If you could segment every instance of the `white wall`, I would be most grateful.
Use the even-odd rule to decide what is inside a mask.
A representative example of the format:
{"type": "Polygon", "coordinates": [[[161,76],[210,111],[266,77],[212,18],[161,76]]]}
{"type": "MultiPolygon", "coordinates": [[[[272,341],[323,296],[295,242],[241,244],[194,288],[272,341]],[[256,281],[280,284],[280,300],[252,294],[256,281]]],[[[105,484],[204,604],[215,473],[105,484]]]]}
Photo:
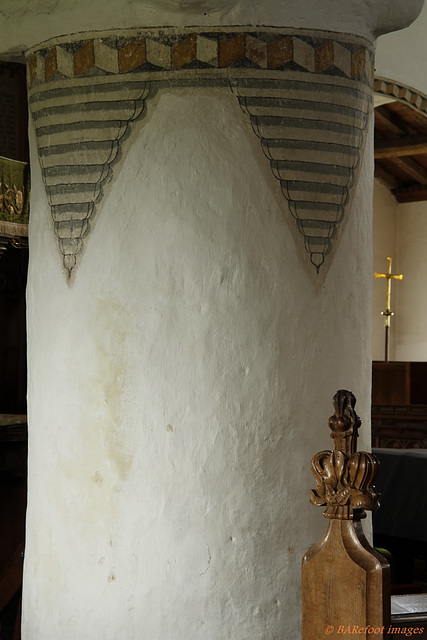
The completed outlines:
{"type": "MultiPolygon", "coordinates": [[[[389,190],[376,179],[374,189],[373,212],[373,272],[383,273],[387,272],[387,257],[392,257],[392,273],[400,273],[400,245],[398,239],[399,204],[389,190]]],[[[385,349],[384,318],[380,313],[386,309],[386,279],[376,278],[372,273],[373,281],[372,327],[372,360],[384,360],[385,349]]],[[[394,281],[392,285],[392,311],[396,314],[391,319],[390,341],[389,348],[389,360],[396,360],[396,339],[398,328],[401,318],[398,309],[398,303],[401,286],[406,286],[406,282],[394,281]]]]}
{"type": "Polygon", "coordinates": [[[397,33],[391,33],[380,37],[377,46],[375,69],[376,75],[410,87],[422,93],[427,94],[427,80],[424,63],[427,27],[427,5],[424,5],[419,18],[409,27],[397,33]]]}
{"type": "Polygon", "coordinates": [[[427,330],[426,326],[427,304],[427,202],[399,204],[398,229],[399,255],[399,268],[404,275],[398,298],[399,321],[396,334],[396,359],[412,361],[427,361],[427,330]]]}
{"type": "Polygon", "coordinates": [[[319,29],[341,33],[349,33],[365,37],[372,41],[377,35],[406,27],[416,18],[425,0],[393,0],[364,0],[363,5],[357,0],[328,0],[326,5],[315,0],[285,0],[280,2],[273,0],[191,0],[182,3],[175,0],[117,0],[113,2],[97,0],[46,0],[37,3],[32,0],[2,0],[2,9],[0,13],[0,32],[2,36],[1,51],[22,59],[22,53],[26,48],[65,33],[113,28],[141,27],[205,25],[264,25],[319,29]]]}
{"type": "MultiPolygon", "coordinates": [[[[374,270],[383,272],[386,268],[386,255],[393,256],[393,271],[403,273],[404,280],[392,284],[392,308],[396,314],[392,320],[390,358],[401,361],[427,361],[427,340],[424,320],[427,303],[425,292],[425,244],[427,240],[427,203],[399,204],[386,188],[376,180],[374,198],[374,270]]],[[[375,72],[377,76],[386,78],[414,89],[422,94],[427,94],[427,81],[424,65],[427,24],[427,4],[417,20],[408,28],[400,32],[385,35],[378,39],[375,72]]],[[[372,353],[373,359],[384,359],[384,334],[383,323],[380,313],[385,307],[385,282],[377,279],[374,283],[373,310],[373,342],[372,353]]]]}
{"type": "MultiPolygon", "coordinates": [[[[32,135],[32,202],[28,296],[29,421],[29,498],[23,608],[23,640],[141,640],[259,640],[300,637],[300,562],[307,547],[318,541],[327,526],[320,513],[308,504],[311,455],[331,446],[327,424],[333,394],[340,388],[352,388],[359,399],[357,410],[368,425],[370,398],[372,255],[372,147],[366,146],[351,211],[335,258],[322,287],[316,291],[302,266],[286,219],[286,203],[255,136],[231,92],[168,89],[148,104],[149,114],[142,127],[134,130],[100,210],[73,282],[67,283],[56,243],[32,135]]],[[[237,15],[229,2],[211,13],[207,4],[136,3],[109,4],[73,2],[13,3],[2,8],[5,50],[68,30],[141,24],[143,15],[155,19],[164,8],[161,24],[178,13],[182,23],[191,24],[204,13],[209,24],[229,23],[237,17],[254,25],[264,9],[240,2],[237,15]]],[[[357,14],[356,28],[369,36],[385,24],[372,7],[388,10],[389,2],[374,1],[357,14]]],[[[297,10],[306,27],[322,25],[311,1],[297,10]]],[[[396,4],[405,24],[411,11],[421,3],[417,0],[396,4]]],[[[338,12],[335,27],[351,30],[352,20],[338,12]]],[[[361,431],[360,448],[369,448],[368,428],[361,431]]],[[[329,24],[334,13],[329,3],[323,20],[329,24]]],[[[398,11],[387,11],[393,25],[398,11]]],[[[360,2],[352,2],[353,18],[360,2]]]]}
{"type": "MultiPolygon", "coordinates": [[[[427,361],[427,338],[424,319],[427,308],[427,297],[424,292],[426,272],[425,261],[425,245],[427,241],[427,203],[399,204],[387,190],[376,181],[374,205],[374,270],[385,270],[387,250],[393,257],[393,271],[403,273],[404,278],[402,282],[393,283],[392,298],[392,307],[396,315],[392,320],[390,358],[402,361],[427,361]]],[[[427,6],[424,6],[419,18],[408,28],[398,33],[392,33],[381,37],[378,42],[375,67],[377,76],[386,78],[410,87],[423,94],[427,94],[427,80],[423,63],[427,28],[427,6]]],[[[373,313],[373,359],[384,359],[383,341],[383,327],[378,315],[385,306],[385,282],[378,280],[374,284],[373,313]]]]}
{"type": "MultiPolygon", "coordinates": [[[[298,637],[300,614],[300,564],[303,553],[327,528],[320,511],[308,504],[309,488],[314,484],[308,467],[313,453],[331,446],[326,418],[332,413],[331,397],[338,388],[353,388],[360,399],[358,411],[369,422],[370,312],[371,255],[370,163],[364,163],[351,217],[324,285],[316,295],[298,257],[284,214],[277,181],[262,176],[267,162],[231,93],[170,92],[159,95],[143,128],[136,134],[103,206],[72,287],[67,285],[52,230],[37,160],[33,154],[33,207],[29,282],[30,442],[28,534],[25,578],[23,637],[27,640],[83,640],[128,638],[195,639],[298,637]]],[[[361,448],[369,446],[369,432],[362,429],[361,448]]]]}
{"type": "MultiPolygon", "coordinates": [[[[396,315],[391,319],[390,360],[405,361],[427,361],[427,336],[425,320],[427,312],[427,296],[426,292],[427,264],[426,258],[427,244],[427,202],[399,204],[391,193],[377,181],[375,181],[373,230],[374,236],[374,271],[385,272],[387,268],[386,256],[392,256],[393,273],[402,273],[404,277],[402,281],[392,281],[392,309],[396,315]]],[[[385,308],[386,283],[383,279],[374,279],[372,327],[372,358],[376,360],[384,360],[384,323],[381,313],[385,308]]]]}

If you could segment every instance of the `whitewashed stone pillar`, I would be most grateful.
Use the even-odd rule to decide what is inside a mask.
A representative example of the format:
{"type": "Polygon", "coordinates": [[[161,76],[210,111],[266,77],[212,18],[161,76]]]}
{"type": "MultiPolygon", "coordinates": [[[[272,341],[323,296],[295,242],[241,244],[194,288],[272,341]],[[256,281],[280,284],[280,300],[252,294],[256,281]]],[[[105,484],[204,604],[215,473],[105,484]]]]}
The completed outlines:
{"type": "MultiPolygon", "coordinates": [[[[26,13],[20,22],[20,38],[27,36],[32,155],[31,261],[28,290],[30,459],[28,520],[24,594],[23,633],[24,640],[179,640],[271,640],[300,637],[300,557],[318,539],[324,523],[308,506],[309,459],[324,443],[324,421],[337,388],[352,388],[359,399],[358,413],[367,420],[369,408],[372,154],[370,135],[374,35],[409,24],[422,2],[357,2],[267,2],[255,9],[246,3],[187,3],[186,9],[166,1],[151,9],[147,3],[76,3],[53,3],[48,19],[34,9],[32,30],[26,13]]],[[[19,36],[9,28],[8,42],[19,36]]]]}

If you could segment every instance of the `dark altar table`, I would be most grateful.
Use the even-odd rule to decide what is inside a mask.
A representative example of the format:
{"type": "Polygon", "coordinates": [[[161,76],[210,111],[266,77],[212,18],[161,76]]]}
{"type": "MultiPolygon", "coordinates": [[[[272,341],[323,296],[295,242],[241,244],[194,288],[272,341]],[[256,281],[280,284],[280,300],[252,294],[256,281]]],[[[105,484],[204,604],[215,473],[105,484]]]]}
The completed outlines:
{"type": "Polygon", "coordinates": [[[381,494],[380,503],[380,509],[373,515],[374,533],[412,540],[427,543],[427,450],[413,449],[373,449],[381,464],[380,471],[376,479],[376,489],[381,494]]]}
{"type": "Polygon", "coordinates": [[[373,514],[374,546],[388,549],[393,556],[392,568],[392,583],[396,585],[415,584],[422,585],[427,584],[427,574],[426,569],[420,573],[419,566],[427,568],[427,450],[413,449],[373,449],[373,453],[379,458],[381,464],[380,471],[376,479],[376,491],[381,494],[379,510],[373,514]],[[418,564],[414,561],[418,558],[418,564]]]}

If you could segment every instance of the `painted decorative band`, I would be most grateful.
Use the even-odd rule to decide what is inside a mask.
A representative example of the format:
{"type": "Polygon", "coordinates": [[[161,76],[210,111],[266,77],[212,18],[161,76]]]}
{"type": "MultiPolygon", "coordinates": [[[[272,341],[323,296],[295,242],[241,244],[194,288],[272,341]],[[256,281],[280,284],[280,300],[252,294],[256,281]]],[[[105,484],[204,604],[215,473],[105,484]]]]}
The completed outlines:
{"type": "Polygon", "coordinates": [[[374,92],[407,104],[422,113],[427,115],[427,96],[407,86],[379,77],[375,77],[374,84],[374,92]]]}
{"type": "Polygon", "coordinates": [[[350,199],[372,99],[372,74],[373,52],[363,39],[343,35],[338,41],[335,34],[272,28],[253,29],[229,28],[208,30],[202,28],[184,31],[147,29],[101,34],[80,34],[44,43],[28,54],[29,101],[36,133],[43,178],[64,266],[69,276],[77,265],[93,223],[104,188],[120,155],[122,140],[128,135],[130,124],[145,113],[147,99],[161,89],[180,87],[230,87],[248,118],[287,201],[292,221],[317,273],[332,249],[350,199]]]}
{"type": "Polygon", "coordinates": [[[364,41],[355,39],[337,40],[325,36],[309,35],[305,32],[294,35],[287,30],[241,30],[236,28],[232,31],[227,30],[199,31],[179,33],[163,30],[142,30],[125,35],[78,39],[72,42],[55,42],[43,45],[35,52],[30,53],[28,63],[29,71],[28,78],[29,86],[62,78],[80,78],[86,76],[113,75],[137,72],[240,68],[274,70],[305,71],[357,80],[372,87],[373,77],[373,53],[364,41]]]}

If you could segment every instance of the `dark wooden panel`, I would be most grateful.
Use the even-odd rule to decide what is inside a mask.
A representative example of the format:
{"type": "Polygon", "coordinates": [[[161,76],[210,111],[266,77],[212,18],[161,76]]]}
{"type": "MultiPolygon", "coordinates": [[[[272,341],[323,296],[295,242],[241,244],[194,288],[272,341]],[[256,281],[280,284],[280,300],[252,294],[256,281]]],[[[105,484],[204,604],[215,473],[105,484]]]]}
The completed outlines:
{"type": "Polygon", "coordinates": [[[425,172],[427,168],[427,120],[426,116],[407,104],[398,101],[380,106],[375,109],[375,175],[393,194],[398,202],[414,202],[427,200],[427,181],[425,172]]]}
{"type": "Polygon", "coordinates": [[[427,406],[427,362],[386,362],[374,361],[372,367],[372,405],[423,405],[427,406]]]}
{"type": "Polygon", "coordinates": [[[412,362],[410,365],[410,385],[411,389],[410,404],[416,404],[427,405],[427,362],[412,362]]]}
{"type": "Polygon", "coordinates": [[[371,427],[372,435],[372,446],[380,448],[411,449],[422,449],[427,448],[427,406],[419,405],[372,405],[371,427]]]}
{"type": "Polygon", "coordinates": [[[377,405],[401,405],[410,404],[410,395],[409,378],[410,370],[409,363],[395,362],[374,362],[372,372],[372,404],[377,405]]]}
{"type": "Polygon", "coordinates": [[[399,203],[403,203],[418,202],[427,200],[427,185],[414,185],[391,190],[396,199],[399,203]]]}
{"type": "Polygon", "coordinates": [[[17,160],[28,162],[29,157],[27,132],[28,128],[28,109],[26,95],[26,68],[23,64],[0,61],[0,83],[1,87],[0,98],[0,155],[17,160]]]}
{"type": "Polygon", "coordinates": [[[16,249],[9,244],[0,261],[0,402],[0,413],[7,413],[26,414],[26,395],[27,387],[26,374],[27,370],[26,355],[26,301],[25,296],[28,262],[28,249],[16,249]]]}
{"type": "Polygon", "coordinates": [[[402,156],[413,156],[419,154],[427,154],[427,134],[417,134],[415,135],[398,137],[381,140],[375,140],[375,159],[402,156]]]}

